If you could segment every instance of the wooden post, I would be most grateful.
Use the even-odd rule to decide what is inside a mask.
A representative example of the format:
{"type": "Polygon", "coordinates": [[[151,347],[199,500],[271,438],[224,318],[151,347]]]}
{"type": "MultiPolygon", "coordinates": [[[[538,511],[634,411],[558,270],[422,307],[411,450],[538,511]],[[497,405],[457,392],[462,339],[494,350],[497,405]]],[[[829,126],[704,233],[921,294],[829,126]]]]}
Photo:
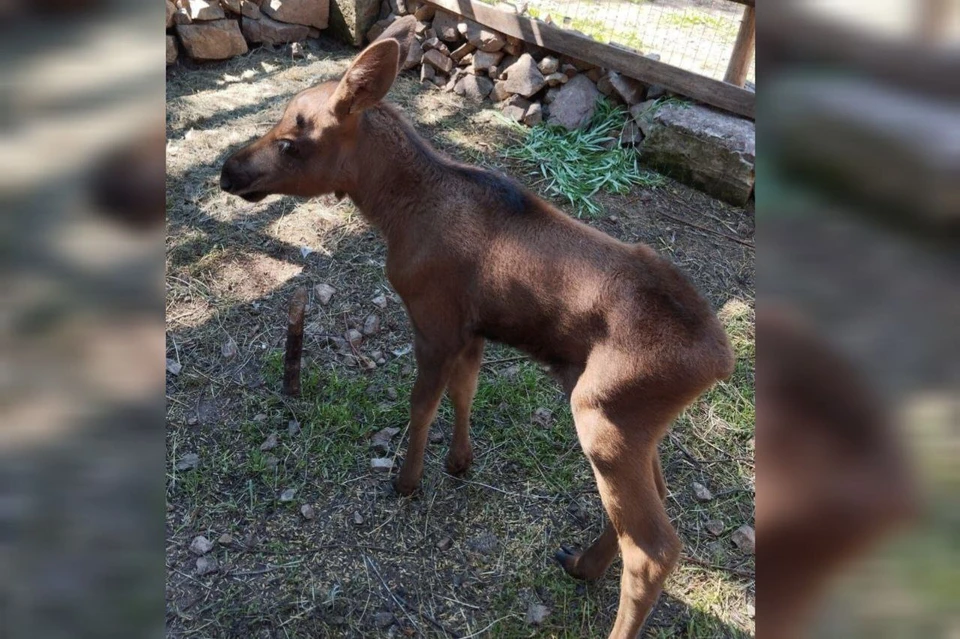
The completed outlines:
{"type": "Polygon", "coordinates": [[[307,288],[301,287],[296,290],[289,305],[287,334],[285,352],[283,386],[282,390],[283,394],[291,396],[299,396],[300,390],[301,365],[305,309],[307,298],[307,288]]]}
{"type": "Polygon", "coordinates": [[[754,55],[756,34],[755,27],[755,8],[751,6],[745,6],[742,19],[725,76],[724,81],[740,87],[744,86],[749,68],[754,55]]]}

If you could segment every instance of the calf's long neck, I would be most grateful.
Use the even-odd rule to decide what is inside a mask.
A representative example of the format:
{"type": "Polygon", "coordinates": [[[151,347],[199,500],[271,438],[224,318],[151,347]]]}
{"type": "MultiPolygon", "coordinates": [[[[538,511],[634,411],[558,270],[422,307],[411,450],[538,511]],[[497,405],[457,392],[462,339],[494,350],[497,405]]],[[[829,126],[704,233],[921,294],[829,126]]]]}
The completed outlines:
{"type": "Polygon", "coordinates": [[[381,230],[389,243],[403,235],[411,216],[426,216],[435,214],[437,207],[428,205],[427,199],[442,182],[444,170],[442,159],[389,107],[381,105],[365,112],[359,124],[357,142],[352,159],[351,182],[346,191],[366,219],[381,230]]]}

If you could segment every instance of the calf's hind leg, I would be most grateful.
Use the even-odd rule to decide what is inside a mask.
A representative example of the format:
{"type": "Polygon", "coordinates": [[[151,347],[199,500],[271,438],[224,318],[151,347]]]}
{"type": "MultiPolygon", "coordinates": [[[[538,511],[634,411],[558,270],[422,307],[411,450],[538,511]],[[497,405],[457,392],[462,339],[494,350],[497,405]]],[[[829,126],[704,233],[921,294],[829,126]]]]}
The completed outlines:
{"type": "MultiPolygon", "coordinates": [[[[616,412],[589,408],[575,408],[574,416],[579,438],[593,469],[601,499],[616,537],[623,560],[620,601],[615,625],[609,639],[635,639],[645,620],[660,594],[664,583],[679,559],[681,543],[665,511],[658,489],[652,456],[656,455],[655,433],[643,429],[644,424],[642,411],[636,411],[623,428],[609,419],[617,419],[616,412]]],[[[655,422],[650,424],[651,431],[658,428],[655,422]]]]}

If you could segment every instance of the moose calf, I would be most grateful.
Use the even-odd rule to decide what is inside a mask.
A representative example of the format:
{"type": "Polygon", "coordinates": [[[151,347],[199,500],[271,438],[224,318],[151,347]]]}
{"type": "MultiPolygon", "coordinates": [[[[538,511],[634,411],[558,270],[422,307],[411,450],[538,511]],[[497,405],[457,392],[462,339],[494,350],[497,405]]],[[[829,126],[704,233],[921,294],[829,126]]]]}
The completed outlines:
{"type": "Polygon", "coordinates": [[[393,107],[382,102],[406,57],[415,19],[400,18],[353,62],[340,81],[323,82],[294,96],[279,122],[266,135],[233,154],[222,167],[221,189],[253,202],[275,193],[307,197],[331,193],[349,196],[366,219],[380,231],[387,244],[386,276],[405,304],[414,332],[417,378],[411,395],[409,447],[395,486],[405,496],[419,488],[428,430],[445,389],[455,408],[454,432],[445,467],[452,473],[464,473],[473,461],[468,422],[486,338],[517,347],[549,367],[569,396],[579,441],[592,467],[609,521],[600,538],[582,554],[562,549],[556,556],[567,573],[581,579],[598,579],[620,550],[624,564],[618,613],[611,638],[635,638],[680,554],[680,543],[661,502],[666,493],[656,448],[672,420],[704,390],[732,373],[734,360],[725,332],[710,307],[678,269],[646,246],[625,244],[574,220],[499,174],[455,162],[434,150],[393,107]]]}

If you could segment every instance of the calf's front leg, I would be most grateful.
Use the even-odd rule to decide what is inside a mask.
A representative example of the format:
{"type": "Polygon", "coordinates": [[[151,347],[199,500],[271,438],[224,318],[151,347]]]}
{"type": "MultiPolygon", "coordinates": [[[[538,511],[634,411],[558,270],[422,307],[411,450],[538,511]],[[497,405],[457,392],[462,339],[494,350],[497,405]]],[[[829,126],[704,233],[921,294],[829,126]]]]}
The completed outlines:
{"type": "Polygon", "coordinates": [[[396,491],[402,495],[410,495],[419,487],[423,470],[423,462],[429,428],[436,414],[438,406],[449,380],[461,349],[441,347],[439,343],[432,343],[418,334],[415,339],[415,354],[418,366],[417,377],[411,394],[409,439],[406,456],[395,484],[396,491]]]}

